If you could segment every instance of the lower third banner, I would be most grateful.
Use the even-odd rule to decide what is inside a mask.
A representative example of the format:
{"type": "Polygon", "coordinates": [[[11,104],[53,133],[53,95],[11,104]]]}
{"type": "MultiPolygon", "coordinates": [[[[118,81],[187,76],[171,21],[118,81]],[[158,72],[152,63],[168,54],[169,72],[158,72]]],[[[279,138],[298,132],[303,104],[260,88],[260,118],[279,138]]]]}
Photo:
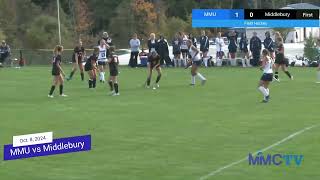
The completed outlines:
{"type": "Polygon", "coordinates": [[[41,144],[15,147],[14,148],[12,144],[4,145],[4,160],[11,160],[18,159],[35,157],[40,156],[45,156],[59,154],[75,152],[83,151],[87,151],[91,150],[91,135],[85,135],[83,136],[79,136],[63,138],[55,139],[50,143],[41,144]]]}

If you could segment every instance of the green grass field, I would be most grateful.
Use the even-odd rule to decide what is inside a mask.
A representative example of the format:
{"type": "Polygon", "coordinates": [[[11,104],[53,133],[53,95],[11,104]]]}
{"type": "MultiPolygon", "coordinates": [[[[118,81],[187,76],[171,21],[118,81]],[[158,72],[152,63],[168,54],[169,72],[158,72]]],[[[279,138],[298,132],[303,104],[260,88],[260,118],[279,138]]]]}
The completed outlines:
{"type": "MultiPolygon", "coordinates": [[[[142,88],[146,75],[146,69],[130,69],[122,67],[120,75],[120,97],[107,96],[107,84],[98,84],[97,90],[92,91],[87,88],[87,82],[80,82],[78,72],[72,82],[65,82],[65,93],[70,97],[62,98],[57,96],[51,100],[47,96],[51,81],[50,67],[27,67],[23,69],[0,68],[0,153],[0,180],[169,180],[196,180],[226,165],[246,157],[251,153],[266,147],[308,126],[319,124],[319,84],[315,84],[316,70],[312,68],[290,68],[295,80],[291,81],[280,71],[281,83],[272,83],[270,87],[271,101],[267,104],[260,103],[263,98],[256,88],[261,73],[258,69],[228,68],[200,69],[208,80],[206,85],[202,87],[198,78],[196,88],[189,87],[190,79],[189,70],[179,69],[164,69],[160,89],[155,90],[142,88]],[[92,134],[92,151],[40,157],[10,161],[3,161],[3,145],[12,143],[13,135],[52,131],[55,138],[92,134]]],[[[263,153],[304,154],[304,159],[301,166],[249,166],[247,160],[224,170],[207,179],[216,180],[313,180],[320,177],[320,155],[320,127],[315,127],[263,153]]],[[[70,67],[66,66],[65,71],[69,73],[70,67]]]]}

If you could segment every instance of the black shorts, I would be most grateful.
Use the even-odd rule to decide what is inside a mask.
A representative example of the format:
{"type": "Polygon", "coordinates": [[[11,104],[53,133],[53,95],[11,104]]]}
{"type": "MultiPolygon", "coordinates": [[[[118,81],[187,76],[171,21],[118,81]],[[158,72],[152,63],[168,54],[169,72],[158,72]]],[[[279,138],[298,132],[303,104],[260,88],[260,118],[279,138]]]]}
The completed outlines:
{"type": "Polygon", "coordinates": [[[189,52],[188,49],[181,49],[181,52],[184,53],[188,53],[189,52]]]}
{"type": "Polygon", "coordinates": [[[260,80],[265,81],[270,81],[268,82],[272,81],[273,77],[273,73],[265,73],[261,76],[260,80]]]}
{"type": "Polygon", "coordinates": [[[106,65],[107,63],[107,61],[97,61],[98,63],[98,65],[106,65]]]}
{"type": "Polygon", "coordinates": [[[276,54],[275,59],[275,64],[281,64],[279,65],[285,64],[286,64],[286,63],[285,59],[284,54],[280,53],[281,54],[276,54]]]}
{"type": "Polygon", "coordinates": [[[201,62],[202,64],[201,60],[197,61],[193,61],[193,64],[197,66],[201,66],[201,62]]]}
{"type": "Polygon", "coordinates": [[[176,55],[180,55],[181,53],[181,51],[174,51],[173,54],[176,55]]]}
{"type": "Polygon", "coordinates": [[[208,52],[210,50],[206,48],[202,48],[199,50],[203,53],[208,52]]]}

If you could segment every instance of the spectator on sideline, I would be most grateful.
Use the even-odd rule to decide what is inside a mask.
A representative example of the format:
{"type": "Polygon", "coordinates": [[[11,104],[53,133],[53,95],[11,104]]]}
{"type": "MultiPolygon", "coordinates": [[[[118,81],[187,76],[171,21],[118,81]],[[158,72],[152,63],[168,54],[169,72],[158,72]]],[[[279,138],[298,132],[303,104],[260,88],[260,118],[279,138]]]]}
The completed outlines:
{"type": "Polygon", "coordinates": [[[228,35],[229,42],[228,49],[229,50],[231,66],[235,66],[237,65],[235,57],[236,57],[237,45],[237,36],[235,32],[236,31],[231,31],[228,35]]]}
{"type": "Polygon", "coordinates": [[[192,43],[197,49],[197,39],[194,37],[193,36],[190,32],[188,36],[188,37],[192,42],[192,43]]]}
{"type": "Polygon", "coordinates": [[[251,64],[254,66],[258,66],[260,61],[261,47],[262,49],[261,45],[261,41],[259,37],[257,37],[257,33],[255,32],[253,32],[253,36],[250,40],[250,50],[252,55],[253,61],[251,64]]]}
{"type": "Polygon", "coordinates": [[[156,51],[157,53],[158,48],[157,39],[156,41],[155,34],[153,33],[151,33],[149,38],[148,42],[147,42],[150,55],[151,55],[152,50],[153,51],[156,51]]]}
{"type": "Polygon", "coordinates": [[[137,60],[140,49],[139,50],[140,46],[140,41],[137,37],[137,35],[138,34],[134,33],[132,38],[129,43],[130,44],[131,52],[129,64],[130,67],[137,67],[137,60]]]}
{"type": "Polygon", "coordinates": [[[160,38],[157,43],[158,45],[158,51],[160,58],[160,65],[163,65],[165,61],[167,67],[171,66],[172,64],[171,60],[169,56],[169,54],[168,43],[166,39],[161,35],[160,38]]]}
{"type": "Polygon", "coordinates": [[[3,64],[10,55],[11,51],[9,45],[7,45],[5,40],[3,40],[0,46],[0,66],[3,64]]]}
{"type": "Polygon", "coordinates": [[[251,67],[249,54],[248,47],[248,41],[245,33],[243,33],[242,32],[241,37],[239,44],[239,48],[242,54],[242,66],[245,67],[251,67]]]}
{"type": "Polygon", "coordinates": [[[216,62],[217,66],[222,66],[222,58],[224,57],[224,53],[223,48],[225,45],[223,38],[221,36],[221,32],[218,32],[217,37],[215,40],[216,46],[216,62]]]}
{"type": "Polygon", "coordinates": [[[275,43],[271,37],[270,38],[270,33],[268,30],[265,34],[266,38],[264,40],[263,44],[266,50],[267,49],[270,53],[270,57],[274,59],[275,57],[274,50],[275,52],[274,47],[275,49],[275,43]]]}
{"type": "Polygon", "coordinates": [[[179,67],[180,66],[181,68],[181,50],[180,45],[181,47],[182,40],[179,34],[180,33],[176,33],[174,38],[172,42],[172,50],[174,57],[173,62],[175,67],[179,67]]]}
{"type": "Polygon", "coordinates": [[[208,58],[209,44],[209,40],[208,35],[207,37],[204,30],[201,31],[200,44],[200,52],[201,50],[202,59],[204,63],[205,67],[209,66],[208,65],[208,58]]]}

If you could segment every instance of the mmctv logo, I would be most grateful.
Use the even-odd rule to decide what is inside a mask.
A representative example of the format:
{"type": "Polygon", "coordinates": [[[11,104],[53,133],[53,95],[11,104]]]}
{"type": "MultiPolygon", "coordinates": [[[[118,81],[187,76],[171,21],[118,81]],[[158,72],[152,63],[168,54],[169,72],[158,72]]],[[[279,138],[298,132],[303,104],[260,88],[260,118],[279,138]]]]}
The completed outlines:
{"type": "Polygon", "coordinates": [[[267,165],[273,165],[277,166],[284,165],[289,166],[294,165],[299,166],[301,165],[304,158],[304,156],[302,155],[284,154],[271,154],[263,155],[263,153],[262,152],[258,152],[254,158],[254,154],[249,153],[248,157],[249,165],[256,165],[260,166],[267,165]]]}

